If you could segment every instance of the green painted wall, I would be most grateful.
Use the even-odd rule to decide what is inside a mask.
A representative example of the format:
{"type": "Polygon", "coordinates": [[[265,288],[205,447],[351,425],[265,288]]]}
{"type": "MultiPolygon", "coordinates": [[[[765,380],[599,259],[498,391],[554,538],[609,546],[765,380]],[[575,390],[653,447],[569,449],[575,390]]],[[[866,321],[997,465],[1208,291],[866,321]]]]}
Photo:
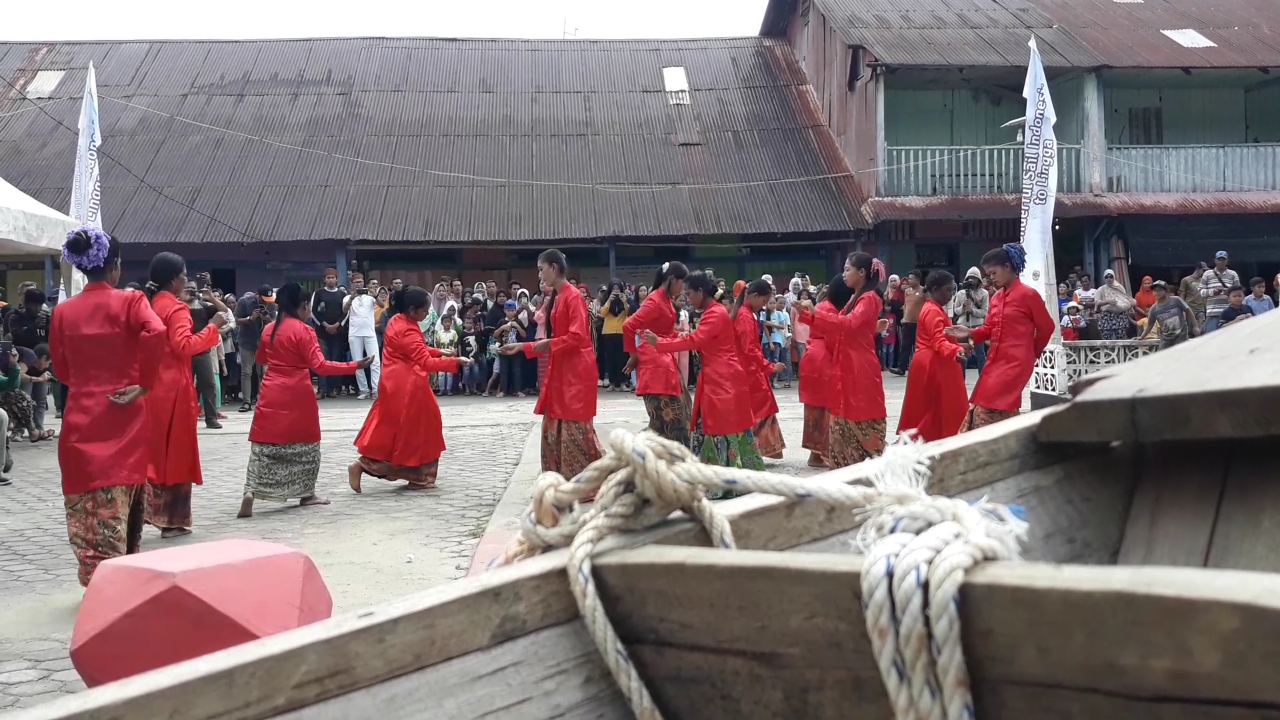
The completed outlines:
{"type": "Polygon", "coordinates": [[[1280,142],[1280,88],[1272,87],[1250,92],[1241,87],[1218,88],[1108,88],[1104,90],[1106,106],[1106,135],[1109,143],[1121,145],[1132,144],[1128,123],[1130,108],[1161,107],[1164,145],[1227,144],[1280,142]]]}
{"type": "MultiPolygon", "coordinates": [[[[999,145],[1014,141],[1017,137],[1015,128],[1000,128],[1002,124],[1025,115],[1025,104],[1018,99],[989,92],[962,89],[950,90],[911,90],[886,88],[885,113],[886,145],[891,146],[972,146],[999,145]]],[[[1058,117],[1057,135],[1060,142],[1077,144],[1081,135],[1080,116],[1081,79],[1077,78],[1061,83],[1050,84],[1058,117]]]]}

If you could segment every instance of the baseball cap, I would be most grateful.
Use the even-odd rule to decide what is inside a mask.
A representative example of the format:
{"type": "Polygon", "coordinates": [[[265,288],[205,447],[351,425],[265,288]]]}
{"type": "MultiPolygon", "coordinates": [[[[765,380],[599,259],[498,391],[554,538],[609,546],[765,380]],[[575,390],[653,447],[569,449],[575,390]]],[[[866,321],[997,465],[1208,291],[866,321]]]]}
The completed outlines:
{"type": "Polygon", "coordinates": [[[1159,280],[1152,283],[1152,288],[1160,288],[1168,290],[1168,286],[1166,282],[1162,280],[1159,280]]]}
{"type": "Polygon", "coordinates": [[[513,300],[507,300],[504,304],[504,310],[517,310],[519,306],[517,302],[513,300]]]}
{"type": "Polygon", "coordinates": [[[1219,251],[1214,255],[1215,259],[1225,259],[1229,257],[1227,251],[1219,251]]]}
{"type": "Polygon", "coordinates": [[[274,302],[274,290],[272,286],[268,284],[263,284],[258,288],[257,295],[258,297],[267,302],[274,302]]]}

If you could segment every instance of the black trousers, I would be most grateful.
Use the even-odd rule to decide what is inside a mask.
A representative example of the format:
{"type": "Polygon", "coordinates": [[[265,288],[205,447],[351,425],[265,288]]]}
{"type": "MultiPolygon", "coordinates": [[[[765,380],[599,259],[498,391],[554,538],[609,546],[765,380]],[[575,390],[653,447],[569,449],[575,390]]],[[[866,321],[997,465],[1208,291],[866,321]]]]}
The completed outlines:
{"type": "Polygon", "coordinates": [[[206,420],[216,420],[217,404],[217,387],[214,375],[214,358],[208,351],[192,356],[192,369],[197,390],[199,394],[206,420]]]}
{"type": "Polygon", "coordinates": [[[910,323],[904,322],[901,326],[901,343],[898,349],[898,369],[904,372],[909,370],[911,360],[915,349],[917,330],[917,323],[910,323]]]}
{"type": "Polygon", "coordinates": [[[623,371],[626,362],[623,347],[623,334],[618,333],[614,334],[601,334],[600,343],[605,355],[605,366],[607,378],[612,387],[622,387],[625,383],[623,371]]]}

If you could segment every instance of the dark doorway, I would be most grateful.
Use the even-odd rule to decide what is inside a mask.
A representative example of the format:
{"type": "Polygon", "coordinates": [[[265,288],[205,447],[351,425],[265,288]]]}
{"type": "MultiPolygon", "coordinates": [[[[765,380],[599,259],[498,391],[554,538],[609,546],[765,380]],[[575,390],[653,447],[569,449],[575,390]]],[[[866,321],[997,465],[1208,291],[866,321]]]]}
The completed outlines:
{"type": "Polygon", "coordinates": [[[216,268],[209,270],[212,287],[219,289],[224,293],[232,293],[238,296],[242,291],[247,292],[249,288],[240,289],[235,287],[236,277],[236,273],[235,269],[216,268]]]}

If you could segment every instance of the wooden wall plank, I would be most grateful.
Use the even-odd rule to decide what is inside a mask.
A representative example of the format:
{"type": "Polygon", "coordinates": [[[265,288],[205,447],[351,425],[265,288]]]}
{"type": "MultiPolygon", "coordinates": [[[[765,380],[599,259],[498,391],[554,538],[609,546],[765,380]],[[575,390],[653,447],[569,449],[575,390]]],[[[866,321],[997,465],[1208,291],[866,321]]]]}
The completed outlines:
{"type": "MultiPolygon", "coordinates": [[[[1272,640],[1280,631],[1280,575],[1197,569],[995,563],[974,570],[961,592],[965,651],[978,694],[980,720],[1023,720],[1030,718],[1165,720],[1172,718],[1274,718],[1280,716],[1280,685],[1273,680],[1280,649],[1272,640]]],[[[784,554],[651,546],[600,558],[595,569],[609,612],[640,671],[669,719],[789,718],[891,720],[891,715],[867,637],[859,599],[860,555],[784,554]]]]}
{"type": "Polygon", "coordinates": [[[1228,460],[1227,476],[1207,561],[1208,567],[1280,572],[1280,482],[1276,481],[1275,450],[1260,443],[1237,443],[1219,450],[1228,460]]]}
{"type": "Polygon", "coordinates": [[[401,676],[385,682],[277,716],[278,720],[349,720],[372,717],[381,720],[419,720],[427,716],[434,720],[534,720],[541,717],[568,720],[634,720],[630,707],[615,684],[582,621],[571,621],[401,676]]]}
{"type": "Polygon", "coordinates": [[[1227,458],[1220,454],[1221,443],[1182,443],[1159,443],[1143,448],[1133,502],[1117,562],[1124,565],[1160,565],[1204,567],[1208,555],[1227,469],[1227,458]]]}
{"type": "MultiPolygon", "coordinates": [[[[955,496],[972,501],[985,497],[992,502],[1022,505],[1030,526],[1022,557],[1027,560],[1065,563],[1110,564],[1116,561],[1133,491],[1133,454],[1129,447],[1099,445],[1086,448],[1067,460],[997,481],[988,486],[960,493],[955,496]]],[[[793,548],[797,552],[856,553],[855,540],[857,530],[853,529],[793,548]]]]}

